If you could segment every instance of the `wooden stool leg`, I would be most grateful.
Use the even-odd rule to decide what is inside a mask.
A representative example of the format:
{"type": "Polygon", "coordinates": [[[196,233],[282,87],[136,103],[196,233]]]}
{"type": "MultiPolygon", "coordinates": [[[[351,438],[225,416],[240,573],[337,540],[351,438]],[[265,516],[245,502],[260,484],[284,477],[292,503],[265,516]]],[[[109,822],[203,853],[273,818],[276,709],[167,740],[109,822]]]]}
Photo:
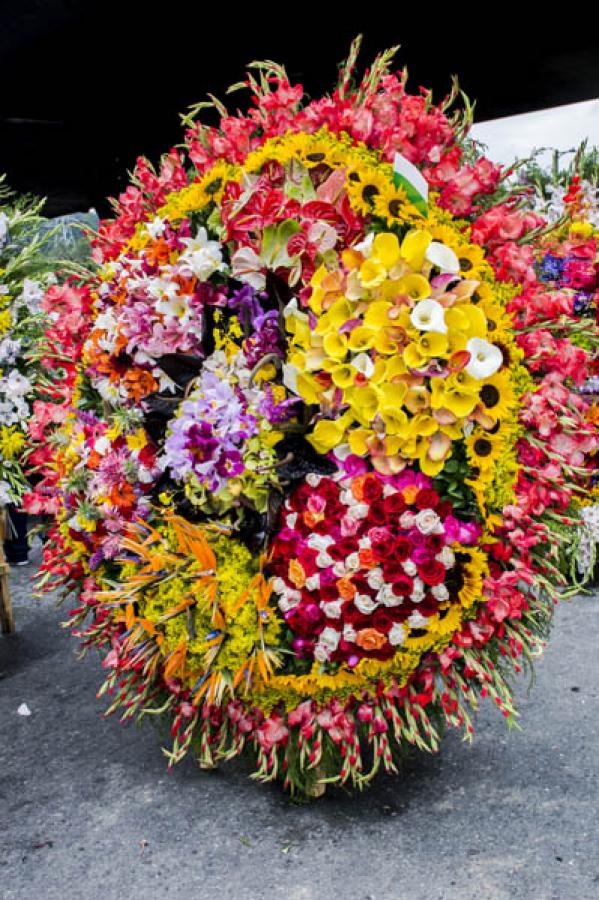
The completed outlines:
{"type": "Polygon", "coordinates": [[[4,538],[6,531],[6,526],[5,519],[6,513],[4,509],[0,512],[0,631],[4,634],[15,633],[15,623],[10,592],[8,576],[9,567],[6,562],[4,554],[4,538]]]}
{"type": "Polygon", "coordinates": [[[3,634],[15,633],[15,623],[8,579],[7,568],[6,564],[0,564],[1,571],[0,576],[0,629],[3,634]]]}

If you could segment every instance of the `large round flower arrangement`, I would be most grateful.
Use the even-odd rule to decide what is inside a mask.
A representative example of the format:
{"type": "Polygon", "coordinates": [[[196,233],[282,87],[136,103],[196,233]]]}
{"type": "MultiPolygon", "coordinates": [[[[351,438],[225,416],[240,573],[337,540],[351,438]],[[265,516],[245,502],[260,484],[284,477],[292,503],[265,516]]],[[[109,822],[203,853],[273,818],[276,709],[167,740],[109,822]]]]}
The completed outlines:
{"type": "Polygon", "coordinates": [[[71,620],[85,644],[103,648],[107,679],[101,691],[124,718],[160,714],[170,717],[173,763],[192,747],[204,766],[249,751],[263,780],[280,778],[293,790],[312,792],[316,781],[366,783],[380,767],[394,771],[397,754],[407,744],[434,751],[446,724],[472,731],[470,710],[489,694],[509,720],[515,715],[507,676],[535,653],[549,626],[556,588],[566,584],[569,546],[588,479],[587,457],[598,441],[571,383],[584,377],[589,354],[563,339],[555,349],[572,368],[561,374],[527,345],[531,332],[511,316],[538,289],[531,249],[545,222],[512,199],[496,202],[503,171],[463,147],[467,117],[446,117],[452,97],[435,107],[429,94],[408,95],[404,76],[389,73],[389,54],[380,56],[357,87],[351,87],[357,43],[333,95],[302,105],[302,89],[271,63],[247,78],[255,102],[250,114],[232,116],[215,100],[221,119],[216,129],[188,120],[187,162],[172,150],[157,173],[144,161],[95,243],[99,272],[84,284],[70,283],[55,304],[68,316],[93,304],[93,314],[76,335],[55,316],[57,405],[69,415],[55,434],[49,405],[39,429],[52,432],[53,455],[36,497],[59,511],[43,565],[43,583],[77,589],[81,598],[71,620]]]}

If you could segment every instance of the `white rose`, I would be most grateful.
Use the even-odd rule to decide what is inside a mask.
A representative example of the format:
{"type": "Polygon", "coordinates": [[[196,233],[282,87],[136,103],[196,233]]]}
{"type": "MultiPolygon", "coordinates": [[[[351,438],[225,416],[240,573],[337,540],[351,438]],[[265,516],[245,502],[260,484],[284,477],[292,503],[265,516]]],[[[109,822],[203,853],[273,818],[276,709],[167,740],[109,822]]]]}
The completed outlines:
{"type": "Polygon", "coordinates": [[[406,633],[404,628],[401,624],[397,623],[393,625],[388,634],[388,639],[390,643],[394,646],[401,646],[405,641],[406,637],[406,633]]]}
{"type": "Polygon", "coordinates": [[[356,632],[352,625],[348,623],[344,625],[343,634],[343,640],[350,642],[355,642],[356,636],[356,632]]]}
{"type": "Polygon", "coordinates": [[[334,652],[337,648],[341,637],[341,633],[332,627],[326,627],[321,633],[319,637],[319,644],[327,648],[330,653],[334,652]]]}
{"type": "Polygon", "coordinates": [[[344,602],[343,598],[338,600],[321,603],[321,608],[325,615],[329,618],[337,619],[341,617],[341,609],[344,602]]]}
{"type": "Polygon", "coordinates": [[[305,583],[305,587],[309,590],[313,591],[319,589],[320,585],[320,573],[315,573],[307,578],[305,583]]]}
{"type": "Polygon", "coordinates": [[[320,483],[322,479],[322,476],[316,473],[309,473],[306,477],[307,483],[312,487],[317,487],[320,483]]]}
{"type": "Polygon", "coordinates": [[[355,572],[359,569],[361,565],[358,553],[354,552],[347,556],[345,561],[346,569],[351,572],[355,572]]]}
{"type": "Polygon", "coordinates": [[[452,568],[455,563],[455,555],[451,548],[446,546],[434,557],[444,565],[446,569],[452,568]]]}
{"type": "Polygon", "coordinates": [[[415,521],[416,517],[413,513],[409,512],[404,512],[399,519],[399,523],[402,529],[408,530],[414,526],[415,521]]]}
{"type": "Polygon", "coordinates": [[[374,590],[378,590],[384,586],[385,580],[381,568],[372,568],[368,573],[367,578],[367,582],[369,586],[374,590]]]}
{"type": "Polygon", "coordinates": [[[407,624],[412,628],[418,629],[426,627],[428,623],[428,619],[419,612],[415,611],[408,617],[407,624]]]}
{"type": "Polygon", "coordinates": [[[377,596],[377,600],[385,606],[392,608],[402,605],[404,597],[394,594],[390,586],[387,585],[379,590],[377,596]]]}
{"type": "Polygon", "coordinates": [[[364,518],[368,515],[369,511],[369,506],[364,503],[359,503],[349,508],[348,515],[355,519],[359,519],[364,518]]]}
{"type": "Polygon", "coordinates": [[[370,596],[361,594],[356,594],[353,599],[354,604],[360,612],[366,615],[376,610],[377,604],[370,596]]]}
{"type": "Polygon", "coordinates": [[[406,575],[410,577],[414,577],[417,572],[417,566],[413,561],[409,559],[402,563],[402,567],[406,575]]]}
{"type": "Polygon", "coordinates": [[[449,597],[449,592],[447,588],[443,583],[438,585],[434,586],[430,589],[433,596],[440,602],[447,600],[449,597]]]}
{"type": "Polygon", "coordinates": [[[434,510],[430,509],[423,509],[415,516],[415,524],[419,531],[424,535],[443,532],[443,527],[440,518],[434,510]]]}

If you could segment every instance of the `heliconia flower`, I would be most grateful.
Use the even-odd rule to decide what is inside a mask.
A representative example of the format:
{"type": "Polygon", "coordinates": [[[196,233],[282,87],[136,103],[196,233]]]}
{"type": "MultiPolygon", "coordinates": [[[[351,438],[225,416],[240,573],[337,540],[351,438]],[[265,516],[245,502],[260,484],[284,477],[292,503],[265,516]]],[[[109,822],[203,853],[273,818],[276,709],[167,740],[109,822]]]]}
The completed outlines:
{"type": "Polygon", "coordinates": [[[410,313],[410,320],[413,326],[421,331],[446,334],[448,330],[445,321],[445,309],[438,301],[430,299],[424,299],[417,303],[410,313]]]}
{"type": "Polygon", "coordinates": [[[467,343],[466,348],[467,352],[470,353],[470,360],[464,368],[464,371],[473,378],[480,380],[490,377],[496,373],[503,363],[503,356],[499,348],[484,339],[475,337],[470,339],[467,343]]]}

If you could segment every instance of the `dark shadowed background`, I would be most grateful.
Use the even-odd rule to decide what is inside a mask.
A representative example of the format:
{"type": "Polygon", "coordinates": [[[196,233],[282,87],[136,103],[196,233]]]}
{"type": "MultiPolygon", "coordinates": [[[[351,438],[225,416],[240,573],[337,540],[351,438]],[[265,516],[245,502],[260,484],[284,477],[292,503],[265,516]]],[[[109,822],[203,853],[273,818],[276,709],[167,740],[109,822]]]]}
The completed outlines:
{"type": "MultiPolygon", "coordinates": [[[[31,191],[48,196],[47,214],[54,215],[95,206],[103,216],[108,212],[105,196],[118,194],[127,184],[127,173],[140,153],[154,160],[183,138],[178,115],[209,91],[223,98],[227,85],[241,79],[247,61],[269,58],[284,63],[292,80],[301,80],[310,95],[328,91],[336,77],[336,64],[345,57],[352,37],[361,31],[365,37],[360,61],[366,66],[380,49],[399,43],[398,66],[408,65],[413,92],[423,83],[441,100],[450,87],[450,74],[456,73],[465,92],[477,101],[478,121],[599,96],[599,38],[595,29],[552,16],[527,24],[509,16],[508,8],[450,3],[442,14],[435,5],[387,3],[358,8],[297,3],[247,4],[247,12],[222,3],[205,4],[171,0],[161,7],[129,0],[0,0],[0,172],[6,171],[11,185],[20,191],[31,191]]],[[[242,102],[242,94],[230,98],[231,107],[242,102]]]]}

